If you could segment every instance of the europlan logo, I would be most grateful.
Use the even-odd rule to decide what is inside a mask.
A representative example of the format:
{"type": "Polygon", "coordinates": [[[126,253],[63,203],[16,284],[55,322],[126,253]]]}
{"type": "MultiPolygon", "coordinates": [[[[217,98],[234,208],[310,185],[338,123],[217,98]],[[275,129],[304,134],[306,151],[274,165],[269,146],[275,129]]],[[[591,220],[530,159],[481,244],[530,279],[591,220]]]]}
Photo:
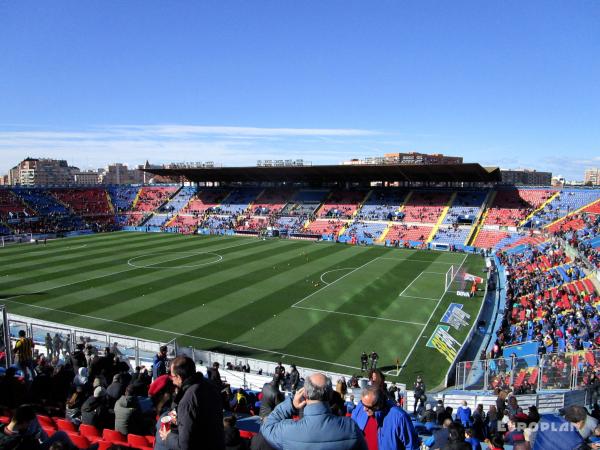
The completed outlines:
{"type": "Polygon", "coordinates": [[[540,422],[542,423],[534,422],[529,423],[523,422],[513,422],[514,426],[498,421],[497,430],[502,433],[516,430],[521,431],[530,430],[535,432],[542,431],[554,431],[565,432],[578,431],[577,427],[572,423],[565,421],[560,423],[552,422],[540,422]]]}

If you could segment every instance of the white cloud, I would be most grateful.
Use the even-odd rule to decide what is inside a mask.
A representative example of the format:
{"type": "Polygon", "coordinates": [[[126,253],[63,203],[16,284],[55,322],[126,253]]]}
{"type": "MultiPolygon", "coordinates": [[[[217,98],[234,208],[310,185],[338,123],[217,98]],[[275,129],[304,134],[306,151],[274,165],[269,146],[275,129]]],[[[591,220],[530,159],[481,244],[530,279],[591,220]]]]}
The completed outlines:
{"type": "Polygon", "coordinates": [[[83,130],[20,129],[0,130],[0,151],[4,157],[0,161],[0,172],[5,172],[26,156],[65,159],[71,164],[84,168],[98,168],[112,162],[135,161],[138,165],[147,159],[155,163],[178,161],[203,161],[210,160],[227,165],[255,164],[257,159],[301,158],[318,162],[337,162],[342,152],[353,146],[356,140],[376,137],[383,134],[376,131],[357,129],[279,128],[215,126],[204,126],[165,124],[161,125],[106,125],[83,130]]]}

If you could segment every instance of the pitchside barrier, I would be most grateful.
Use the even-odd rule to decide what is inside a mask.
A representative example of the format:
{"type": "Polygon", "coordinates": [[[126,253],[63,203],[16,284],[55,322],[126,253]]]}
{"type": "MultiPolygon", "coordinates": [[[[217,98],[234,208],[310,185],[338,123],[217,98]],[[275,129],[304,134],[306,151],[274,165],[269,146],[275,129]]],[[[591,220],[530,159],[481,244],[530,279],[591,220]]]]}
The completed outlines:
{"type": "Polygon", "coordinates": [[[527,355],[475,361],[465,361],[457,363],[456,372],[456,388],[464,390],[492,390],[498,387],[510,386],[517,389],[528,384],[537,392],[546,390],[579,389],[586,387],[588,380],[588,368],[595,366],[600,357],[600,350],[586,350],[570,353],[554,353],[542,355],[527,355]]]}
{"type": "MultiPolygon", "coordinates": [[[[219,372],[232,387],[261,390],[264,383],[271,381],[277,364],[267,361],[179,346],[175,340],[165,343],[110,333],[35,319],[29,317],[7,313],[4,306],[0,305],[0,313],[5,319],[0,324],[0,348],[4,346],[4,342],[12,342],[8,347],[8,357],[5,363],[6,367],[12,362],[10,351],[17,339],[19,330],[25,330],[28,336],[33,337],[36,353],[55,356],[55,349],[46,348],[46,337],[48,332],[52,340],[57,334],[62,344],[58,352],[60,358],[64,358],[74,349],[76,344],[81,343],[93,345],[101,354],[106,346],[116,348],[117,354],[133,368],[143,366],[151,370],[153,358],[158,352],[161,345],[167,345],[169,358],[184,354],[192,358],[203,373],[216,362],[220,365],[219,372]],[[234,367],[246,365],[250,367],[251,373],[225,369],[230,362],[234,367]]],[[[302,367],[297,364],[297,368],[302,379],[316,372],[326,373],[334,385],[343,376],[348,382],[350,375],[302,367]]],[[[293,360],[281,359],[288,372],[293,360]]],[[[402,391],[406,389],[405,384],[395,384],[402,391]]],[[[361,385],[366,386],[367,379],[360,379],[361,385]]]]}

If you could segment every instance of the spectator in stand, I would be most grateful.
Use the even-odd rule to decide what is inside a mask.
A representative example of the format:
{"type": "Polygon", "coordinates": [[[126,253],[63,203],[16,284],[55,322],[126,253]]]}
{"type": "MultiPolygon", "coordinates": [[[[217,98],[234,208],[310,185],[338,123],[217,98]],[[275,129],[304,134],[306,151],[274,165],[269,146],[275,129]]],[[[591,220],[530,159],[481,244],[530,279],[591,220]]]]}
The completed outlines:
{"type": "Polygon", "coordinates": [[[436,450],[443,449],[448,444],[449,434],[449,426],[453,423],[451,418],[445,418],[442,424],[442,428],[434,433],[433,435],[424,441],[425,446],[432,450],[436,450]]]}
{"type": "Polygon", "coordinates": [[[263,385],[261,402],[259,416],[264,421],[269,414],[274,410],[276,406],[284,400],[284,396],[279,389],[278,377],[275,375],[272,380],[272,381],[263,385]]]}
{"type": "Polygon", "coordinates": [[[508,419],[507,427],[508,429],[504,436],[504,441],[506,444],[513,445],[518,442],[524,442],[525,440],[524,434],[522,428],[517,426],[517,420],[514,416],[508,419]]]}
{"type": "Polygon", "coordinates": [[[149,430],[145,425],[145,418],[144,418],[137,398],[134,394],[134,387],[130,384],[126,389],[124,394],[118,399],[114,406],[115,422],[115,429],[125,435],[131,433],[139,435],[143,435],[147,434],[149,430]]]}
{"type": "Polygon", "coordinates": [[[214,362],[212,366],[212,367],[207,369],[207,376],[210,381],[220,390],[224,388],[224,386],[219,370],[220,365],[218,362],[214,362]]]}
{"type": "Polygon", "coordinates": [[[465,442],[470,445],[471,449],[472,450],[482,450],[481,444],[479,438],[475,437],[475,433],[473,429],[471,428],[466,428],[465,431],[465,442]]]}
{"type": "Polygon", "coordinates": [[[594,418],[590,416],[585,408],[581,406],[571,406],[565,409],[565,419],[574,425],[584,439],[588,439],[593,433],[595,429],[598,425],[598,421],[594,418]]]}
{"type": "Polygon", "coordinates": [[[456,417],[461,423],[464,428],[471,426],[471,410],[468,406],[466,400],[462,400],[462,405],[458,407],[456,415],[456,417]]]}
{"type": "Polygon", "coordinates": [[[49,449],[54,442],[62,442],[67,449],[75,449],[66,433],[62,431],[57,431],[50,438],[42,430],[37,422],[34,408],[29,405],[20,405],[8,424],[0,424],[0,449],[5,450],[44,450],[49,449]]]}
{"type": "Polygon", "coordinates": [[[366,443],[360,431],[352,419],[331,414],[328,403],[332,390],[330,382],[324,374],[316,373],[306,378],[304,387],[298,390],[293,399],[288,398],[277,406],[263,424],[260,431],[272,447],[279,450],[285,449],[310,450],[318,449],[322,450],[367,449],[366,443]],[[290,419],[302,412],[302,418],[296,422],[290,419]]]}
{"type": "Polygon", "coordinates": [[[361,400],[352,413],[352,418],[363,432],[369,449],[389,450],[398,449],[415,450],[420,448],[420,441],[409,416],[402,408],[394,405],[377,386],[368,386],[361,392],[361,400]]]}
{"type": "Polygon", "coordinates": [[[76,345],[76,350],[71,354],[70,358],[71,364],[76,372],[83,367],[87,367],[87,362],[84,351],[84,344],[80,343],[76,345]]]}
{"type": "Polygon", "coordinates": [[[118,399],[120,399],[123,395],[127,386],[122,382],[122,378],[120,374],[116,374],[113,376],[112,383],[106,388],[107,397],[109,404],[109,408],[113,408],[118,399]]]}
{"type": "Polygon", "coordinates": [[[173,450],[194,450],[200,448],[208,448],[218,450],[225,449],[224,440],[222,405],[218,389],[214,384],[206,380],[201,373],[197,372],[194,361],[186,356],[177,356],[171,364],[171,378],[178,391],[174,400],[177,405],[176,412],[173,416],[174,420],[169,431],[161,427],[159,433],[161,440],[165,442],[168,449],[173,450]]]}
{"type": "Polygon", "coordinates": [[[4,371],[4,376],[0,380],[0,397],[2,405],[10,409],[15,409],[19,406],[24,403],[27,396],[27,391],[26,387],[16,376],[16,368],[11,366],[4,371]]]}
{"type": "Polygon", "coordinates": [[[77,386],[74,393],[70,396],[66,403],[65,418],[78,425],[81,423],[81,409],[85,401],[85,393],[82,386],[77,386]]]}
{"type": "Polygon", "coordinates": [[[246,450],[247,446],[245,445],[245,441],[241,438],[239,429],[236,427],[237,419],[235,415],[223,418],[224,433],[225,439],[225,450],[246,450]]]}
{"type": "Polygon", "coordinates": [[[27,337],[24,330],[20,330],[18,333],[19,338],[18,339],[13,350],[13,354],[15,358],[15,363],[23,372],[24,376],[27,381],[31,381],[35,375],[34,372],[33,349],[35,344],[31,338],[27,337]]]}
{"type": "Polygon", "coordinates": [[[465,431],[463,426],[455,422],[449,425],[448,430],[448,442],[444,448],[444,450],[471,450],[471,443],[466,443],[465,431]]]}
{"type": "Polygon", "coordinates": [[[106,392],[105,388],[101,386],[97,386],[94,390],[93,395],[86,399],[81,408],[81,423],[88,425],[92,425],[101,430],[112,427],[112,423],[106,398],[106,392]]]}
{"type": "Polygon", "coordinates": [[[286,370],[282,363],[278,361],[278,364],[275,369],[275,374],[277,378],[280,390],[284,391],[285,387],[285,384],[286,370]]]}
{"type": "Polygon", "coordinates": [[[167,374],[167,366],[168,362],[167,355],[168,350],[167,346],[160,346],[159,352],[154,357],[152,369],[152,379],[155,380],[159,377],[163,375],[167,374]]]}
{"type": "Polygon", "coordinates": [[[508,398],[508,404],[506,408],[506,414],[507,414],[509,418],[516,416],[518,414],[523,412],[521,407],[520,409],[517,399],[515,395],[510,395],[508,398]]]}

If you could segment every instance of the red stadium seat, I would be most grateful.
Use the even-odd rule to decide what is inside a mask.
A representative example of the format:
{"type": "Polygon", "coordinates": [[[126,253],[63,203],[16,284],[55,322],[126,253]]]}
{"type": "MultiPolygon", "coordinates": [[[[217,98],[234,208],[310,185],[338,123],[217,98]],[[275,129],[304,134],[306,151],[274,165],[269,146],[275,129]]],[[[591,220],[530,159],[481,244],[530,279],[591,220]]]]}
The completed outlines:
{"type": "Polygon", "coordinates": [[[84,436],[93,443],[94,443],[102,439],[102,437],[99,431],[95,426],[91,425],[81,424],[79,428],[79,433],[83,436],[84,436]]]}
{"type": "Polygon", "coordinates": [[[155,436],[153,435],[146,435],[145,437],[152,447],[154,447],[155,443],[155,436]]]}
{"type": "Polygon", "coordinates": [[[151,445],[148,441],[145,436],[136,435],[131,433],[127,435],[127,442],[132,446],[137,448],[144,447],[148,447],[151,445]]]}
{"type": "Polygon", "coordinates": [[[103,431],[102,438],[106,441],[107,441],[119,444],[127,444],[127,440],[126,436],[125,436],[118,431],[109,429],[104,429],[103,431]]]}
{"type": "Polygon", "coordinates": [[[0,423],[6,424],[10,423],[11,419],[10,417],[6,416],[0,416],[0,423]]]}
{"type": "Polygon", "coordinates": [[[41,427],[44,431],[49,437],[51,436],[57,431],[55,427],[48,426],[44,425],[41,425],[41,427]]]}
{"type": "Polygon", "coordinates": [[[240,430],[240,437],[243,438],[248,439],[252,439],[253,436],[257,434],[257,433],[245,430],[240,430]]]}
{"type": "Polygon", "coordinates": [[[86,437],[82,436],[75,432],[67,432],[67,434],[73,444],[79,449],[87,449],[91,444],[89,440],[86,437]]]}
{"type": "Polygon", "coordinates": [[[56,424],[53,420],[53,419],[47,416],[41,415],[37,415],[38,422],[43,426],[49,426],[47,427],[57,428],[56,424]]]}
{"type": "Polygon", "coordinates": [[[57,426],[58,430],[60,430],[70,432],[76,432],[78,431],[74,424],[68,420],[59,418],[55,418],[54,420],[57,426]]]}

